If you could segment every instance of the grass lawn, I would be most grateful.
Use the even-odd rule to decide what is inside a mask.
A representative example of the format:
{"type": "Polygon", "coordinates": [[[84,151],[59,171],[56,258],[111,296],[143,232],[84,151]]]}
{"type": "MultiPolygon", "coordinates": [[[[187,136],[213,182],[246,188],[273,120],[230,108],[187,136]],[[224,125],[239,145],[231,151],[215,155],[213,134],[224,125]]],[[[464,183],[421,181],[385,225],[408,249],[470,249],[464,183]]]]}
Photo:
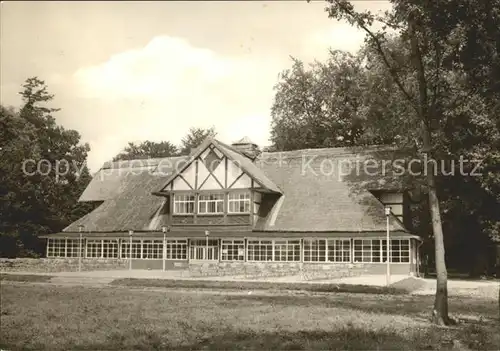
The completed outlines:
{"type": "Polygon", "coordinates": [[[110,285],[134,287],[150,287],[173,288],[202,289],[218,289],[241,290],[278,290],[282,291],[291,290],[298,290],[314,292],[357,293],[382,294],[389,294],[394,295],[407,293],[407,286],[404,282],[396,287],[386,287],[362,285],[342,284],[316,283],[294,283],[272,282],[225,281],[189,280],[150,279],[123,278],[121,279],[115,279],[110,285]]]}
{"type": "Polygon", "coordinates": [[[249,295],[242,290],[213,293],[206,291],[179,292],[158,288],[151,290],[123,287],[90,288],[10,283],[1,285],[1,314],[0,348],[11,350],[19,349],[48,350],[118,350],[131,349],[152,350],[156,349],[205,350],[268,350],[299,349],[322,350],[328,349],[355,350],[413,350],[452,349],[454,340],[459,340],[460,348],[491,350],[500,349],[500,338],[497,301],[466,298],[450,298],[450,311],[466,321],[452,328],[438,328],[429,324],[427,320],[433,298],[424,296],[335,293],[328,294],[283,292],[249,295]]]}
{"type": "Polygon", "coordinates": [[[16,274],[0,274],[0,281],[7,281],[28,282],[48,282],[52,277],[53,276],[46,275],[16,274]]]}

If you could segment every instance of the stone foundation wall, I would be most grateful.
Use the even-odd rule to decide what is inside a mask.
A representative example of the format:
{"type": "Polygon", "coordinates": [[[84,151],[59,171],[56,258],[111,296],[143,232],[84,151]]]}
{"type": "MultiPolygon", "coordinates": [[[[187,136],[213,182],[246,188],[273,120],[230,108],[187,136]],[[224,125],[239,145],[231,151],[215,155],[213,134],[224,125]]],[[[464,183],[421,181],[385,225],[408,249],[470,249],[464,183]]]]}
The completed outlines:
{"type": "Polygon", "coordinates": [[[301,275],[304,280],[318,280],[356,276],[360,276],[364,274],[370,274],[371,264],[357,264],[344,263],[332,264],[290,263],[237,262],[225,263],[196,263],[190,262],[189,269],[189,276],[194,277],[219,276],[231,276],[248,279],[254,279],[268,277],[276,277],[296,275],[301,275]]]}
{"type": "MultiPolygon", "coordinates": [[[[73,272],[78,271],[78,258],[42,258],[38,259],[24,258],[19,258],[15,259],[0,259],[0,272],[21,272],[46,273],[55,272],[73,272]]],[[[111,270],[119,270],[128,269],[129,260],[115,259],[82,259],[82,271],[111,270]]]]}

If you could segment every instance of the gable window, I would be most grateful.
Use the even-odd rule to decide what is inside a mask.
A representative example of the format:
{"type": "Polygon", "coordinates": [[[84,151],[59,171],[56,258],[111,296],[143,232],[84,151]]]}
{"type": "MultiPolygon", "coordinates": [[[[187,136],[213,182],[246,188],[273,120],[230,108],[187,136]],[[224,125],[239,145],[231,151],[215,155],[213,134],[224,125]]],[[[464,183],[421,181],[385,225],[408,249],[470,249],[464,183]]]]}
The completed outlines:
{"type": "Polygon", "coordinates": [[[213,173],[219,164],[220,164],[221,160],[214,151],[213,149],[210,149],[209,153],[206,156],[203,161],[206,167],[209,171],[213,173]]]}
{"type": "Polygon", "coordinates": [[[198,200],[198,214],[219,214],[224,212],[224,194],[208,194],[204,195],[200,194],[198,200]]]}
{"type": "Polygon", "coordinates": [[[228,198],[228,212],[231,213],[249,213],[250,211],[250,193],[248,192],[236,192],[234,193],[229,193],[228,198]]]}
{"type": "Polygon", "coordinates": [[[194,213],[195,201],[195,196],[191,194],[177,194],[175,195],[174,196],[174,213],[177,214],[192,214],[194,213]]]}

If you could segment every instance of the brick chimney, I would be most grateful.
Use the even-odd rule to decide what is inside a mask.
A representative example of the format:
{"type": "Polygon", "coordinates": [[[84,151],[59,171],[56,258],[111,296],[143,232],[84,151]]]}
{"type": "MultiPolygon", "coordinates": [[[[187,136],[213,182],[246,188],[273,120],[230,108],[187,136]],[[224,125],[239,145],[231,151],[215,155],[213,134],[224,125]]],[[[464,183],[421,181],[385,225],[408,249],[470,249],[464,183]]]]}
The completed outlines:
{"type": "Polygon", "coordinates": [[[232,147],[236,149],[243,154],[249,158],[253,161],[254,160],[260,155],[261,151],[258,146],[258,145],[252,142],[248,137],[245,137],[234,143],[233,142],[232,147]]]}

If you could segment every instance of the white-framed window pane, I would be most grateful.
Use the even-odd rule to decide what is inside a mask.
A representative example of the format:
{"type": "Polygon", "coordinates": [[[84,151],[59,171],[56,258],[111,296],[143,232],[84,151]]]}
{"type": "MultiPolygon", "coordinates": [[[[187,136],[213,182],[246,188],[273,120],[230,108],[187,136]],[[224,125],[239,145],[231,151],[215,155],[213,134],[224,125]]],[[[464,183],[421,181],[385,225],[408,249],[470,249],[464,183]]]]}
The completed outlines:
{"type": "MultiPolygon", "coordinates": [[[[354,242],[354,262],[383,263],[387,261],[387,249],[386,240],[380,239],[356,239],[354,242]]],[[[394,263],[408,263],[410,260],[410,245],[408,239],[392,239],[390,242],[390,261],[394,263]]]]}
{"type": "Polygon", "coordinates": [[[88,239],[87,238],[86,257],[89,258],[101,258],[102,256],[102,240],[88,239]]]}
{"type": "Polygon", "coordinates": [[[103,253],[102,257],[105,258],[118,258],[118,240],[104,240],[102,241],[103,247],[103,253]]]}
{"type": "Polygon", "coordinates": [[[49,238],[48,241],[47,257],[66,257],[66,239],[53,238],[49,238]]]}
{"type": "Polygon", "coordinates": [[[194,213],[195,196],[191,194],[175,194],[174,197],[174,213],[177,214],[190,214],[194,213]]]}
{"type": "Polygon", "coordinates": [[[300,240],[274,240],[274,261],[300,261],[300,240]]]}
{"type": "Polygon", "coordinates": [[[224,213],[224,194],[220,193],[221,194],[200,194],[198,200],[198,213],[203,214],[209,214],[224,213]]]}
{"type": "Polygon", "coordinates": [[[326,262],[326,239],[304,239],[304,262],[326,262]]]}
{"type": "Polygon", "coordinates": [[[140,240],[132,240],[132,258],[135,259],[141,259],[142,257],[141,253],[142,251],[142,241],[140,240]]]}
{"type": "Polygon", "coordinates": [[[273,244],[272,240],[248,240],[248,261],[273,261],[273,244]]]}
{"type": "Polygon", "coordinates": [[[391,262],[398,263],[409,263],[410,261],[410,246],[409,239],[395,239],[391,240],[391,262]]]}
{"type": "Polygon", "coordinates": [[[219,260],[219,244],[217,239],[192,239],[190,245],[190,260],[219,260]]]}
{"type": "Polygon", "coordinates": [[[222,246],[221,259],[224,261],[243,261],[245,257],[244,256],[244,240],[222,240],[222,246]]]}
{"type": "Polygon", "coordinates": [[[82,245],[80,248],[80,240],[78,239],[67,239],[67,257],[80,257],[79,254],[79,249],[81,249],[82,255],[83,257],[83,238],[82,241],[82,245]]]}
{"type": "Polygon", "coordinates": [[[145,259],[162,259],[163,257],[163,240],[143,240],[142,243],[142,258],[145,259]]]}
{"type": "MultiPolygon", "coordinates": [[[[130,239],[123,239],[121,242],[121,258],[125,259],[129,259],[130,257],[130,239]]],[[[139,259],[141,258],[141,240],[139,239],[133,239],[132,242],[132,258],[139,259]]]]}
{"type": "Polygon", "coordinates": [[[349,239],[328,239],[328,261],[333,262],[351,262],[351,245],[349,239]]]}
{"type": "Polygon", "coordinates": [[[167,239],[166,244],[166,259],[171,260],[183,260],[187,259],[187,240],[183,240],[167,239]]]}
{"type": "Polygon", "coordinates": [[[250,193],[248,192],[236,192],[232,193],[229,193],[228,195],[229,213],[249,213],[250,211],[250,193]]]}

